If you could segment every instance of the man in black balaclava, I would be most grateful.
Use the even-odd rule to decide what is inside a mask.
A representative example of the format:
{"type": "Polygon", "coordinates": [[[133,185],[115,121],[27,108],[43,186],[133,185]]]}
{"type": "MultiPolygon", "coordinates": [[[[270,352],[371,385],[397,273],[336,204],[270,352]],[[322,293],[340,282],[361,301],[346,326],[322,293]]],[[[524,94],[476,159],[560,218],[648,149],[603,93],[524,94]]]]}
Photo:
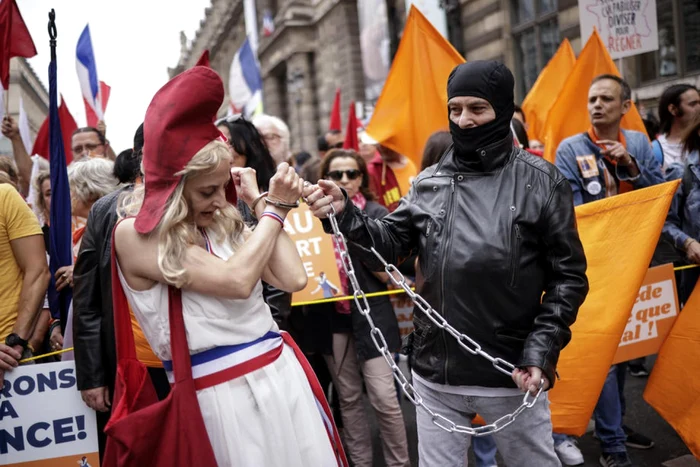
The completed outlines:
{"type": "Polygon", "coordinates": [[[451,73],[448,79],[448,110],[450,121],[450,132],[453,138],[454,150],[461,168],[478,171],[491,168],[492,162],[485,160],[482,150],[495,143],[501,142],[507,137],[512,139],[510,123],[514,112],[513,77],[509,69],[499,62],[491,61],[473,61],[456,67],[451,73]]]}
{"type": "MultiPolygon", "coordinates": [[[[560,350],[571,340],[570,327],[588,291],[585,256],[576,228],[570,184],[553,165],[514,146],[509,124],[513,114],[513,75],[503,64],[492,61],[474,61],[457,66],[448,79],[448,113],[453,143],[437,164],[422,171],[396,210],[381,220],[370,219],[346,199],[346,194],[332,182],[323,180],[306,187],[303,193],[314,215],[324,219],[324,228],[330,233],[328,217],[331,202],[337,213],[338,226],[348,239],[365,248],[374,247],[390,264],[417,251],[424,282],[420,294],[432,308],[431,317],[418,306],[414,315],[415,330],[406,346],[413,361],[413,385],[427,407],[458,425],[468,427],[477,412],[489,424],[514,411],[523,403],[523,392],[537,393],[553,387],[560,350]],[[436,323],[444,320],[460,333],[474,340],[456,338],[436,323]],[[496,365],[476,353],[474,341],[492,358],[499,358],[496,365]],[[502,360],[515,366],[501,365],[502,360]]],[[[520,414],[513,423],[493,435],[506,466],[561,466],[552,442],[552,427],[546,392],[542,392],[533,406],[520,414]]],[[[469,434],[449,433],[434,423],[451,426],[420,408],[417,412],[420,466],[462,466],[470,439],[469,434]]],[[[369,262],[373,255],[367,253],[362,259],[369,262]]]]}

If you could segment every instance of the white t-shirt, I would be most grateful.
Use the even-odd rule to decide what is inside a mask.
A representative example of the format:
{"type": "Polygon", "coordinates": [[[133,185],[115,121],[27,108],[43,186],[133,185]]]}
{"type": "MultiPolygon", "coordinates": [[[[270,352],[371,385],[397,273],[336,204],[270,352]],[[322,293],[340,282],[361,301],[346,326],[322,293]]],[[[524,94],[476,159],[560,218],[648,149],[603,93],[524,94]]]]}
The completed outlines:
{"type": "Polygon", "coordinates": [[[683,142],[671,142],[667,140],[666,135],[661,135],[657,138],[662,148],[664,159],[664,167],[667,167],[672,164],[685,164],[686,156],[683,151],[683,142]]]}

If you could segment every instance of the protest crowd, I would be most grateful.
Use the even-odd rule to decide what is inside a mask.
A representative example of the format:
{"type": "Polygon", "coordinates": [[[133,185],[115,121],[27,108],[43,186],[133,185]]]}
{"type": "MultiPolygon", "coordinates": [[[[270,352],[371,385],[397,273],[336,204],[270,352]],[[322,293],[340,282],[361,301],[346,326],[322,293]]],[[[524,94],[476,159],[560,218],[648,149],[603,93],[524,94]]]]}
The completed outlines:
{"type": "MultiPolygon", "coordinates": [[[[0,155],[0,389],[19,367],[74,361],[77,388],[85,405],[95,411],[102,465],[187,465],[264,466],[371,466],[374,458],[370,417],[376,418],[385,464],[394,467],[411,466],[401,400],[415,397],[419,466],[466,466],[470,445],[477,466],[537,466],[582,465],[585,460],[577,445],[578,424],[561,423],[554,415],[571,391],[548,396],[577,377],[565,363],[566,347],[577,340],[578,327],[601,325],[583,311],[603,285],[594,272],[603,253],[593,254],[585,217],[646,202],[645,216],[637,217],[646,247],[622,258],[635,257],[640,270],[672,263],[680,318],[700,310],[700,93],[693,85],[671,85],[662,92],[657,111],[638,115],[630,88],[609,59],[576,88],[582,124],[570,132],[551,118],[566,120],[567,103],[553,105],[547,116],[538,113],[536,86],[523,103],[515,103],[513,73],[499,61],[456,61],[440,79],[445,98],[438,124],[416,150],[423,159],[409,157],[377,130],[393,124],[356,119],[352,106],[346,128],[341,125],[338,99],[328,129],[318,136],[318,145],[292,154],[288,124],[274,115],[221,113],[225,85],[204,56],[196,66],[172,78],[154,96],[129,148],[111,146],[107,130],[121,123],[93,117],[92,125],[63,130],[63,146],[47,128],[29,152],[22,140],[17,119],[5,115],[1,134],[12,142],[12,154],[0,155]],[[308,208],[334,245],[322,253],[338,270],[310,277],[289,228],[293,212],[308,208]],[[395,307],[412,307],[412,332],[402,334],[395,307]],[[307,287],[316,299],[299,305],[291,297],[307,287]],[[394,378],[400,363],[411,386],[394,378]],[[152,427],[163,434],[152,439],[139,430],[152,427]],[[530,124],[535,119],[548,124],[535,134],[530,124]],[[163,444],[177,437],[178,446],[163,444]]],[[[650,377],[652,362],[644,356],[613,363],[614,346],[597,360],[597,387],[583,425],[593,419],[602,467],[634,466],[628,451],[655,448],[644,427],[626,425],[625,379],[650,377]]],[[[641,272],[624,300],[626,310],[607,331],[620,337],[645,272],[641,272]]],[[[695,439],[678,432],[698,456],[697,426],[695,439]]],[[[621,241],[610,250],[633,248],[621,241]]]]}

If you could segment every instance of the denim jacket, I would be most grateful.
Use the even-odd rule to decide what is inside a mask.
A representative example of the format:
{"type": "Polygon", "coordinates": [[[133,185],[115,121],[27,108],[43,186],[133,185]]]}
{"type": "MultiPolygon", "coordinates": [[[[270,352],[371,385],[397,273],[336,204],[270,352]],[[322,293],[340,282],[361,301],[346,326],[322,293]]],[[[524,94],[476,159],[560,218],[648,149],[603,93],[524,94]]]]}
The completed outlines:
{"type": "Polygon", "coordinates": [[[653,154],[650,143],[645,135],[639,132],[622,130],[628,151],[636,163],[640,173],[635,177],[630,176],[625,166],[615,166],[611,169],[611,164],[607,162],[601,153],[601,149],[590,139],[587,133],[578,134],[562,141],[557,150],[556,157],[556,166],[568,180],[573,191],[574,204],[578,205],[606,198],[605,181],[603,171],[606,169],[611,170],[616,180],[630,182],[635,189],[643,188],[664,182],[659,164],[653,154]],[[598,174],[584,179],[576,157],[585,155],[593,155],[598,166],[598,174]],[[598,192],[589,188],[593,186],[600,188],[598,192]]]}
{"type": "Polygon", "coordinates": [[[663,230],[663,234],[672,240],[675,246],[681,251],[685,251],[684,245],[688,238],[693,238],[700,242],[700,154],[697,150],[688,155],[682,178],[682,182],[674,196],[663,230]]]}

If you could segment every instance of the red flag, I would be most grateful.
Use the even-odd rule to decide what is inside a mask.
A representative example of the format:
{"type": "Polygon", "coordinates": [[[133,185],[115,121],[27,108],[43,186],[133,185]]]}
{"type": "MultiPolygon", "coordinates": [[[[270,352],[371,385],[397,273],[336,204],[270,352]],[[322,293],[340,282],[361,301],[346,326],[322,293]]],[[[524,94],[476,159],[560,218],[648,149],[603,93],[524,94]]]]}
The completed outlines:
{"type": "Polygon", "coordinates": [[[355,151],[359,151],[358,128],[358,121],[356,117],[355,108],[355,103],[353,100],[350,105],[345,141],[344,140],[343,147],[345,149],[352,149],[355,151]]]}
{"type": "MultiPolygon", "coordinates": [[[[98,123],[99,119],[94,111],[85,98],[83,98],[85,107],[87,126],[96,127],[98,123]]],[[[101,102],[102,106],[102,113],[104,116],[108,102],[111,92],[111,87],[102,81],[100,81],[101,102]]]]}
{"type": "Polygon", "coordinates": [[[341,114],[341,108],[340,110],[341,102],[341,91],[339,87],[336,91],[335,98],[333,106],[330,117],[329,131],[342,131],[341,114]]]}
{"type": "Polygon", "coordinates": [[[10,58],[14,57],[22,57],[29,58],[35,56],[37,52],[30,34],[23,20],[15,0],[5,0],[0,3],[0,38],[0,81],[4,89],[9,89],[10,58]]]}
{"type": "MultiPolygon", "coordinates": [[[[72,162],[72,154],[71,145],[73,133],[78,127],[65,102],[61,95],[61,104],[58,110],[59,117],[61,124],[61,131],[63,138],[64,147],[67,165],[72,162]]],[[[37,134],[34,145],[32,149],[32,155],[37,154],[48,160],[50,155],[49,148],[49,119],[48,116],[41,126],[37,134]]]]}
{"type": "Polygon", "coordinates": [[[195,64],[195,66],[203,66],[211,68],[209,54],[209,50],[205,49],[195,64]]]}

